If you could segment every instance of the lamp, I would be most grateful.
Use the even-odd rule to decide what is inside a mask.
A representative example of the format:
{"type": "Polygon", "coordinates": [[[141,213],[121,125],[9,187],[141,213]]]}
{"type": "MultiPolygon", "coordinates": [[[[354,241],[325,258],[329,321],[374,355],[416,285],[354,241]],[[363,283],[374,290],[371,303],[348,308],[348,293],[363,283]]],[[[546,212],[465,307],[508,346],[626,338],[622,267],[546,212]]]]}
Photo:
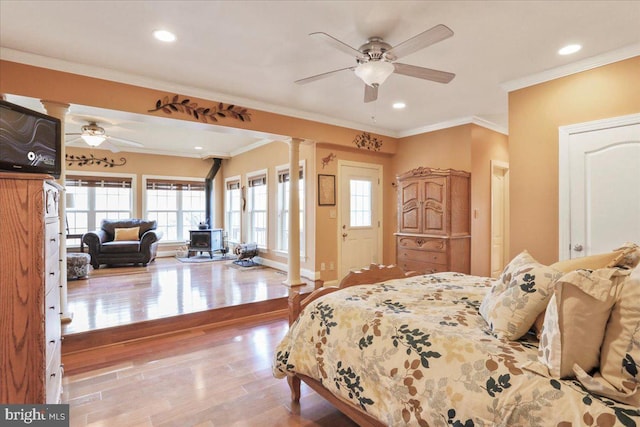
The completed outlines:
{"type": "Polygon", "coordinates": [[[81,135],[81,137],[87,144],[93,147],[96,147],[100,145],[100,144],[106,140],[105,136],[101,135],[94,135],[85,134],[81,135]]]}
{"type": "Polygon", "coordinates": [[[360,63],[354,70],[355,74],[368,85],[373,87],[374,85],[379,86],[394,72],[395,68],[392,63],[382,60],[378,60],[376,61],[371,61],[360,63]]]}

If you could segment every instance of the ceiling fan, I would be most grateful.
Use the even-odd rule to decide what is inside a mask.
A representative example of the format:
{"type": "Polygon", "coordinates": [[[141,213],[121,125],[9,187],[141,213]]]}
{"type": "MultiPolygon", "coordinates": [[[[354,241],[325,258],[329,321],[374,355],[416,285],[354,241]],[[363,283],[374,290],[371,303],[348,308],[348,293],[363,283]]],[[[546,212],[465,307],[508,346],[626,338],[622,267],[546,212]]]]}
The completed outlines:
{"type": "Polygon", "coordinates": [[[122,144],[137,147],[144,147],[141,143],[127,139],[107,135],[105,129],[98,125],[96,121],[89,121],[89,123],[81,127],[81,132],[77,133],[66,133],[65,136],[75,136],[77,137],[66,141],[66,145],[72,143],[82,140],[91,147],[97,147],[102,145],[102,148],[106,148],[114,152],[119,152],[120,150],[117,144],[122,144]]]}
{"type": "Polygon", "coordinates": [[[455,77],[454,73],[437,70],[401,63],[393,62],[398,59],[450,37],[455,33],[445,25],[439,24],[393,47],[378,37],[370,37],[366,43],[356,49],[324,32],[316,32],[309,34],[320,38],[333,47],[345,53],[355,56],[357,65],[327,72],[298,80],[294,83],[304,84],[328,77],[335,73],[347,70],[353,71],[365,84],[364,103],[377,100],[379,86],[393,73],[409,76],[441,83],[448,83],[455,77]]]}

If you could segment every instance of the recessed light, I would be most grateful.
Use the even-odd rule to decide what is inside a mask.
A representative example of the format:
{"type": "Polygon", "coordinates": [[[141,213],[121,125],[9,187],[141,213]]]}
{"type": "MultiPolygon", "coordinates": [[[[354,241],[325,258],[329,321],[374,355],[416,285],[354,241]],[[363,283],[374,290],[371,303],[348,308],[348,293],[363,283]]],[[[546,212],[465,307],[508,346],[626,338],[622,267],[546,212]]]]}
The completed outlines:
{"type": "Polygon", "coordinates": [[[569,55],[577,52],[581,50],[582,46],[578,44],[572,44],[565,46],[558,50],[558,54],[563,55],[569,55]]]}
{"type": "Polygon", "coordinates": [[[204,148],[200,146],[195,146],[194,149],[197,150],[201,150],[204,148]]]}
{"type": "Polygon", "coordinates": [[[404,109],[406,106],[407,105],[403,102],[396,102],[391,106],[395,109],[404,109]]]}
{"type": "Polygon", "coordinates": [[[157,40],[165,42],[174,42],[176,39],[176,35],[169,31],[165,30],[154,30],[153,35],[157,40]]]}

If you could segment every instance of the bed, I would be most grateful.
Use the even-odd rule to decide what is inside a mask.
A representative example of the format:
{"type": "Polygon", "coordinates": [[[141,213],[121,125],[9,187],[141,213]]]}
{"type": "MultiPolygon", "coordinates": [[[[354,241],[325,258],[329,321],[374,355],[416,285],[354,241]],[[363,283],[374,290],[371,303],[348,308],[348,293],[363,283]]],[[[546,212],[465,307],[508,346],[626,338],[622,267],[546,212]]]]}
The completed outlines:
{"type": "Polygon", "coordinates": [[[382,426],[389,425],[470,427],[475,426],[640,426],[640,410],[636,404],[622,402],[590,392],[578,379],[558,379],[540,372],[539,343],[536,334],[528,333],[516,340],[499,337],[479,312],[487,294],[496,287],[493,279],[451,272],[422,275],[407,274],[398,268],[373,265],[367,269],[349,274],[339,286],[318,289],[305,298],[293,291],[289,297],[290,329],[274,353],[273,376],[288,379],[294,402],[300,399],[300,381],[303,381],[360,425],[382,426]]]}

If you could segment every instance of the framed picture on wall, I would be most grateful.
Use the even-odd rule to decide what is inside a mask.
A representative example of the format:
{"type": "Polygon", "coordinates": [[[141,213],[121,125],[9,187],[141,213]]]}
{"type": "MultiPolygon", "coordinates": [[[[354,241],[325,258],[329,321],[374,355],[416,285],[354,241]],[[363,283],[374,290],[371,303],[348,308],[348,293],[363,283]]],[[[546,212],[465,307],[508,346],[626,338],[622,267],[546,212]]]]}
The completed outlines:
{"type": "Polygon", "coordinates": [[[335,175],[328,175],[318,174],[318,204],[321,206],[333,206],[336,204],[335,199],[335,175]]]}

